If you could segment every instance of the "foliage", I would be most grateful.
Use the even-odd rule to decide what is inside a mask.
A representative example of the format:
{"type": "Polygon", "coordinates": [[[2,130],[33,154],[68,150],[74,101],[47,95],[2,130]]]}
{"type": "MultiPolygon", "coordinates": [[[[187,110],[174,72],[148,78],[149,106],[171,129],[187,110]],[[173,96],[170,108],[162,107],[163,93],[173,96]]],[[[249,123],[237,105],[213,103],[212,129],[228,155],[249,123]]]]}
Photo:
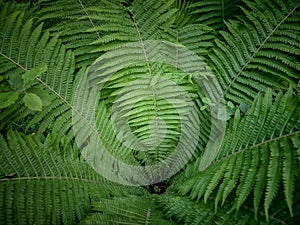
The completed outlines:
{"type": "Polygon", "coordinates": [[[104,179],[90,168],[87,164],[77,159],[76,149],[67,153],[55,148],[52,139],[49,135],[42,143],[35,135],[25,135],[9,130],[7,136],[7,141],[1,135],[1,200],[1,208],[6,210],[1,210],[1,224],[19,224],[28,223],[32,224],[36,223],[45,224],[73,224],[83,219],[87,210],[89,209],[89,204],[103,198],[108,198],[111,196],[122,196],[131,192],[139,194],[144,192],[132,189],[112,183],[104,179]]]}
{"type": "Polygon", "coordinates": [[[101,0],[95,1],[67,0],[42,0],[29,3],[18,3],[14,1],[0,1],[0,199],[0,224],[281,224],[296,224],[300,219],[300,188],[299,184],[300,158],[300,25],[300,3],[296,0],[215,1],[211,0],[194,1],[176,0],[161,1],[145,0],[101,0]],[[117,159],[136,166],[147,166],[166,161],[176,150],[179,142],[190,160],[183,169],[171,166],[181,171],[166,181],[168,185],[165,193],[159,185],[132,187],[112,182],[97,173],[97,166],[107,168],[112,167],[103,159],[100,165],[93,164],[94,156],[84,154],[98,147],[93,141],[94,135],[100,138],[108,152],[117,159]],[[226,122],[226,132],[216,152],[210,144],[214,129],[213,108],[220,103],[228,112],[218,118],[226,122]],[[220,86],[210,86],[210,91],[201,90],[198,84],[197,63],[190,59],[194,54],[212,69],[208,73],[205,67],[199,80],[205,83],[214,74],[220,86]],[[85,96],[86,86],[79,86],[85,80],[102,88],[92,112],[85,105],[95,100],[92,92],[85,96]],[[127,128],[142,141],[144,151],[136,151],[138,143],[132,140],[127,128]],[[183,47],[190,50],[188,54],[182,51],[183,47]],[[152,49],[160,49],[162,53],[158,54],[152,49]],[[188,148],[195,142],[195,149],[188,148]]]}

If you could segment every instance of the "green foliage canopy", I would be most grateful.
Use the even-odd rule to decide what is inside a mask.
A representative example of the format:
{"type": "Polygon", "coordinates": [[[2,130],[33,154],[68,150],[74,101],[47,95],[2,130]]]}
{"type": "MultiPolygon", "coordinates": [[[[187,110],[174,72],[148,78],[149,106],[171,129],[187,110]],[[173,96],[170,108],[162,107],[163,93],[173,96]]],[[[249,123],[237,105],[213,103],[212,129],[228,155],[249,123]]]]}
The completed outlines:
{"type": "MultiPolygon", "coordinates": [[[[163,1],[145,0],[94,0],[85,2],[80,0],[42,0],[31,3],[17,4],[13,1],[0,1],[0,224],[218,224],[295,224],[300,221],[300,187],[299,183],[300,155],[300,3],[296,0],[215,1],[211,0],[195,1],[173,0],[163,1]],[[94,171],[82,156],[82,150],[95,148],[89,144],[89,130],[79,136],[73,131],[74,115],[88,122],[89,108],[79,107],[75,97],[82,93],[78,85],[97,58],[111,52],[102,71],[93,82],[105,85],[94,109],[97,115],[96,124],[93,129],[105,142],[107,149],[115,157],[133,165],[150,165],[166,160],[175,150],[181,134],[181,120],[200,121],[201,127],[198,133],[185,132],[186,141],[197,139],[196,148],[188,164],[173,177],[166,181],[168,187],[165,193],[151,194],[148,187],[130,187],[109,181],[94,171]],[[149,40],[157,40],[173,43],[176,50],[183,46],[199,56],[210,68],[221,86],[212,93],[221,93],[228,111],[224,118],[227,124],[225,135],[214,157],[207,147],[213,126],[210,110],[214,105],[196,83],[196,78],[174,66],[148,61],[150,52],[144,52],[140,61],[117,71],[106,81],[104,72],[121,64],[124,58],[135,60],[134,48],[123,50],[127,43],[142,44],[149,40]],[[127,138],[126,134],[114,133],[112,121],[119,121],[113,107],[125,117],[132,132],[141,140],[150,140],[146,151],[138,152],[120,142],[120,137],[127,138]],[[157,98],[156,86],[165,87],[162,98],[176,100],[178,92],[169,90],[164,80],[170,80],[183,89],[195,107],[195,113],[188,118],[182,117],[190,108],[178,102],[176,109],[170,104],[157,98]],[[151,77],[154,91],[131,107],[133,99],[140,97],[146,86],[133,81],[151,77]],[[159,126],[150,126],[152,121],[160,117],[164,119],[167,132],[163,133],[159,126]],[[150,130],[154,130],[157,138],[152,138],[150,130]],[[81,140],[76,143],[75,136],[81,140]]],[[[182,64],[192,70],[192,63],[187,59],[182,64]]],[[[187,127],[192,127],[196,123],[187,123],[187,127]]]]}

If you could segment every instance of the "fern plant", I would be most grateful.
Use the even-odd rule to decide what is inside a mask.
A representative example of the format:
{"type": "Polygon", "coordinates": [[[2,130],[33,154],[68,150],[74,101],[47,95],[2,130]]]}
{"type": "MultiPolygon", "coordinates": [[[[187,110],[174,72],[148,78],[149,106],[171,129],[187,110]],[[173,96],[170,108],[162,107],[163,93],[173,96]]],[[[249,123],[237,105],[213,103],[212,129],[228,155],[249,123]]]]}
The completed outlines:
{"type": "Polygon", "coordinates": [[[0,196],[0,224],[233,224],[297,224],[300,220],[300,194],[299,177],[300,155],[300,61],[300,4],[298,0],[254,1],[195,1],[173,0],[164,1],[142,0],[85,1],[77,0],[39,0],[30,4],[11,1],[0,1],[0,196]],[[122,167],[123,163],[142,170],[144,176],[137,178],[139,170],[122,167]],[[114,160],[98,151],[100,147],[105,149],[114,160]],[[162,165],[158,172],[152,169],[155,164],[162,165]],[[158,184],[164,177],[166,186],[158,184]],[[215,112],[216,106],[226,110],[215,112]],[[122,184],[116,182],[120,177],[124,178],[122,184]],[[180,151],[179,158],[171,158],[180,151]]]}

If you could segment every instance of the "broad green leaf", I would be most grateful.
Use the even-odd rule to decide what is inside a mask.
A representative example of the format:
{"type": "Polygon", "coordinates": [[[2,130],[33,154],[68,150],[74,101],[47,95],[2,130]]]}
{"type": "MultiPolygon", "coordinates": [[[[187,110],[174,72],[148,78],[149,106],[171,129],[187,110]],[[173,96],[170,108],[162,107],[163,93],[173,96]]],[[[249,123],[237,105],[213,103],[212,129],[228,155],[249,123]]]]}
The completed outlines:
{"type": "Polygon", "coordinates": [[[43,106],[45,106],[49,105],[51,98],[51,97],[47,91],[40,86],[37,86],[29,89],[27,89],[27,93],[28,92],[35,94],[41,98],[43,106]]]}
{"type": "Polygon", "coordinates": [[[42,109],[43,104],[41,98],[35,94],[33,93],[27,93],[24,97],[23,99],[26,106],[30,109],[36,111],[41,111],[42,109]]]}

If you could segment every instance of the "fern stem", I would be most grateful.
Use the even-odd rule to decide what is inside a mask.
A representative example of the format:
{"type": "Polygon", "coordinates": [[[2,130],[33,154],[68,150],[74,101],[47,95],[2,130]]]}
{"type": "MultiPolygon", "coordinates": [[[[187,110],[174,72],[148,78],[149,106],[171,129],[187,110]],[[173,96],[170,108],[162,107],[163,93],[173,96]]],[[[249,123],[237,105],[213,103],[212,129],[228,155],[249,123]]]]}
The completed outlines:
{"type": "MultiPolygon", "coordinates": [[[[176,47],[176,72],[178,70],[179,66],[179,59],[178,61],[179,54],[178,47],[176,47]]],[[[176,39],[177,43],[175,44],[179,44],[179,34],[177,29],[176,34],[176,39]]]]}

